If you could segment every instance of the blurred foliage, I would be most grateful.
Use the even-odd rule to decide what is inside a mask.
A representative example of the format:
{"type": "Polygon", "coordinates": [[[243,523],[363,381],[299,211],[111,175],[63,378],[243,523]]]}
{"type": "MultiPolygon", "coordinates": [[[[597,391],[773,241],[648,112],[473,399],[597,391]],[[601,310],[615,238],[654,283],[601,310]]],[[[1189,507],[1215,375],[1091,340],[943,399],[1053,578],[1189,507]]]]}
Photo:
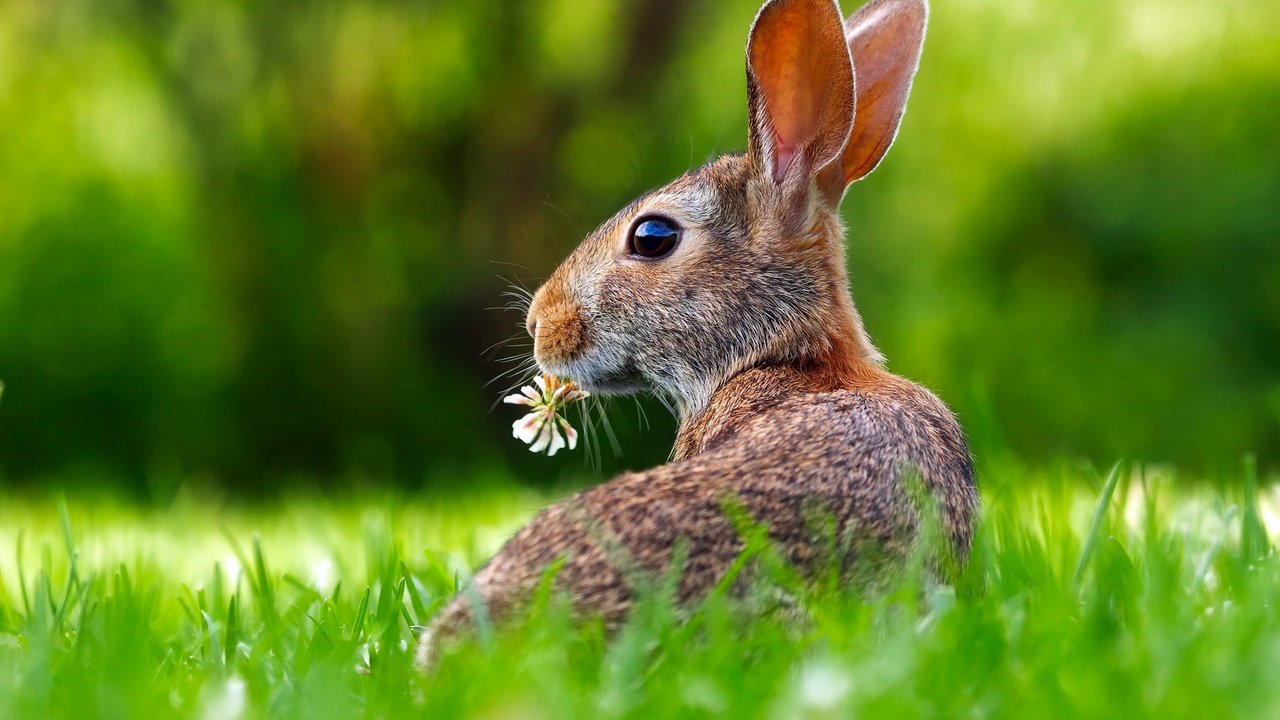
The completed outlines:
{"type": "MultiPolygon", "coordinates": [[[[502,358],[523,348],[485,350],[519,329],[519,315],[495,311],[508,278],[535,285],[591,226],[644,190],[746,140],[742,49],[757,0],[613,0],[250,2],[231,0],[10,0],[0,5],[0,368],[8,389],[0,416],[0,467],[11,482],[82,471],[140,486],[200,472],[243,487],[284,473],[446,479],[462,466],[519,464],[521,475],[581,470],[581,458],[531,462],[508,436],[508,413],[490,412],[502,358]]],[[[1280,5],[1268,0],[937,0],[922,66],[900,140],[882,169],[851,192],[845,206],[855,298],[893,369],[935,388],[960,414],[981,453],[1128,455],[1207,466],[1231,463],[1244,448],[1275,458],[1280,442],[1280,5]]],[[[625,402],[616,411],[629,466],[663,458],[670,420],[644,433],[625,402]]]]}

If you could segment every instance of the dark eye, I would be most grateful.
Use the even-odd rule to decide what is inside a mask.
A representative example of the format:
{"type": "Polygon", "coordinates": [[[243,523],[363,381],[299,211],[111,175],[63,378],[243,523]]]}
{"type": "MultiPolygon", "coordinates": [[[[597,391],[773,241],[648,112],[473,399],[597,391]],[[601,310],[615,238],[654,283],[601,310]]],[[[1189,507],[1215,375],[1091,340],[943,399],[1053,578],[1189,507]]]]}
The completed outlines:
{"type": "Polygon", "coordinates": [[[669,220],[662,218],[650,218],[642,221],[635,226],[632,232],[630,240],[630,252],[634,255],[646,258],[657,258],[667,255],[675,246],[679,236],[678,228],[669,220]]]}

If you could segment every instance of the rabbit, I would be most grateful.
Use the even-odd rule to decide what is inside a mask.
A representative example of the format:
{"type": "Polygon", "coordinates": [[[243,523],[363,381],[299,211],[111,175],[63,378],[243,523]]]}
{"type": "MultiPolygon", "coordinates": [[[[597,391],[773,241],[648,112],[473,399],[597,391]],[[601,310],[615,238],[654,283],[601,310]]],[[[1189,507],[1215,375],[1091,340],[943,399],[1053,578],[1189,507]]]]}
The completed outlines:
{"type": "Polygon", "coordinates": [[[545,509],[508,541],[428,627],[419,642],[418,663],[428,669],[442,645],[465,634],[480,613],[497,624],[517,616],[553,562],[561,562],[553,582],[579,614],[601,617],[607,629],[619,627],[635,599],[638,577],[664,577],[682,555],[676,598],[684,605],[696,602],[720,581],[745,545],[726,512],[726,502],[736,502],[798,569],[812,568],[822,554],[812,524],[813,507],[823,507],[854,548],[874,546],[900,568],[922,525],[916,489],[926,488],[952,557],[966,558],[980,504],[965,436],[950,410],[928,390],[888,372],[864,328],[848,287],[839,205],[848,186],[874,170],[895,138],[921,52],[928,9],[925,0],[875,0],[844,21],[835,0],[767,0],[751,26],[746,53],[749,142],[745,154],[720,157],[631,203],[587,237],[535,293],[526,318],[537,364],[547,373],[572,378],[583,388],[602,395],[653,391],[672,400],[680,421],[669,464],[624,474],[545,509]]]}

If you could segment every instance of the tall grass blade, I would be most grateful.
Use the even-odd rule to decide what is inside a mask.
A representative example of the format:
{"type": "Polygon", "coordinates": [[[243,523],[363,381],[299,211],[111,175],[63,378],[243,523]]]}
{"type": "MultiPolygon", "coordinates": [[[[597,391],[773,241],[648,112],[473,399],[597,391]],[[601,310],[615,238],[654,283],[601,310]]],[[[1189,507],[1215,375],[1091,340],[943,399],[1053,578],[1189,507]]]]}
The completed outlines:
{"type": "Polygon", "coordinates": [[[1111,469],[1105,481],[1100,498],[1095,510],[1091,526],[1077,563],[1072,583],[1073,587],[1079,588],[1082,579],[1090,558],[1094,551],[1105,520],[1107,511],[1109,507],[1121,473],[1122,462],[1117,462],[1111,469]]]}
{"type": "Polygon", "coordinates": [[[1243,458],[1243,501],[1241,531],[1241,550],[1244,561],[1250,563],[1263,559],[1268,553],[1270,549],[1266,527],[1259,511],[1257,493],[1257,457],[1252,453],[1246,453],[1243,458]]]}

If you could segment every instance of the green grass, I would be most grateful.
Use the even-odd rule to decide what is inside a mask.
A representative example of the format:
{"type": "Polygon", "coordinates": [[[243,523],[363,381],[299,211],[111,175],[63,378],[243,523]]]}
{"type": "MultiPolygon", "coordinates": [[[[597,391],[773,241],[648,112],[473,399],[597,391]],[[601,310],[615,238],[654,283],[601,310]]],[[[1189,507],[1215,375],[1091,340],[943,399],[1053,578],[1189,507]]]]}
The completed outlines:
{"type": "Polygon", "coordinates": [[[780,572],[777,579],[804,607],[804,621],[754,616],[724,599],[713,599],[680,621],[660,591],[646,598],[628,626],[608,643],[597,626],[570,626],[562,607],[542,593],[529,622],[504,634],[487,633],[443,660],[435,676],[418,682],[411,669],[413,626],[424,623],[454,591],[455,583],[549,497],[493,488],[464,498],[304,498],[268,507],[238,508],[183,494],[170,508],[145,509],[100,498],[0,497],[0,718],[325,717],[810,717],[1280,717],[1280,567],[1273,546],[1280,492],[1260,485],[1249,462],[1238,480],[1216,488],[1191,485],[1156,467],[1101,473],[1067,467],[1037,471],[1011,466],[986,471],[984,519],[968,571],[952,586],[929,583],[913,572],[882,599],[863,600],[826,583],[799,585],[780,572]]]}

